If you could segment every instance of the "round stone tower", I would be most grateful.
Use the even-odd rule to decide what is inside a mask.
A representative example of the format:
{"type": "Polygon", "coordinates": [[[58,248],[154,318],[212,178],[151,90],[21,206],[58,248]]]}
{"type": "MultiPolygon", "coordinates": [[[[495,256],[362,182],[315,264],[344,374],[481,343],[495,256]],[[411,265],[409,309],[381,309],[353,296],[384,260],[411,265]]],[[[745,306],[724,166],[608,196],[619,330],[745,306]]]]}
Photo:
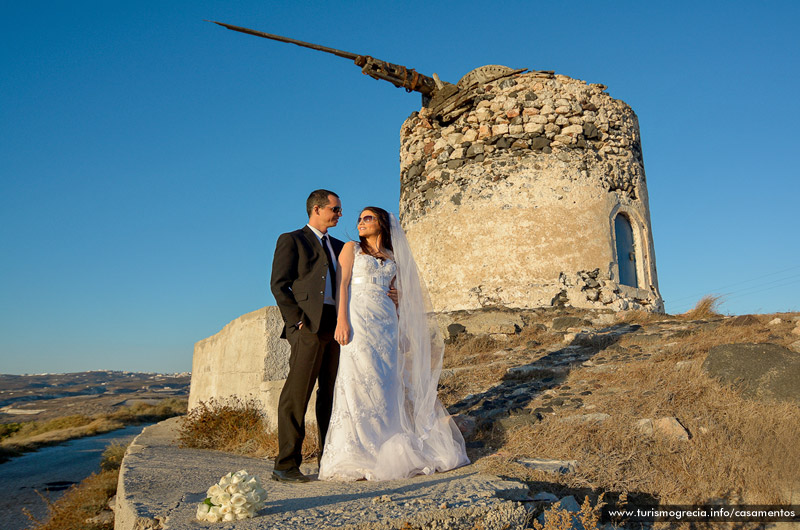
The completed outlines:
{"type": "Polygon", "coordinates": [[[496,306],[527,308],[564,305],[583,308],[638,309],[662,313],[663,303],[658,287],[646,184],[637,116],[628,105],[607,95],[606,87],[547,72],[522,73],[502,66],[486,66],[469,73],[454,88],[410,116],[401,127],[401,186],[400,215],[437,312],[496,306]]]}

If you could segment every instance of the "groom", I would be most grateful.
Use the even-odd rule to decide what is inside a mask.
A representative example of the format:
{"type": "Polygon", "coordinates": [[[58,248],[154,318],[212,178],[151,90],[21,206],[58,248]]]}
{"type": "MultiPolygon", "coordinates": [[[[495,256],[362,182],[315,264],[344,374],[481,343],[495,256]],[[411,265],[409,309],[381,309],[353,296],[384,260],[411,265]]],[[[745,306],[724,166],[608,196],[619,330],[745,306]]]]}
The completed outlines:
{"type": "Polygon", "coordinates": [[[271,276],[271,289],[284,320],[284,329],[281,336],[289,341],[291,349],[288,377],[283,387],[278,403],[278,427],[279,453],[275,460],[272,479],[287,482],[306,482],[310,480],[298,470],[302,460],[302,445],[305,434],[305,413],[315,382],[318,382],[316,410],[320,447],[322,451],[331,415],[334,385],[339,361],[339,346],[334,339],[336,323],[336,258],[343,247],[343,242],[327,235],[328,229],[336,226],[342,214],[341,201],[334,192],[322,189],[311,192],[305,205],[310,221],[301,229],[280,235],[277,242],[271,276]]]}

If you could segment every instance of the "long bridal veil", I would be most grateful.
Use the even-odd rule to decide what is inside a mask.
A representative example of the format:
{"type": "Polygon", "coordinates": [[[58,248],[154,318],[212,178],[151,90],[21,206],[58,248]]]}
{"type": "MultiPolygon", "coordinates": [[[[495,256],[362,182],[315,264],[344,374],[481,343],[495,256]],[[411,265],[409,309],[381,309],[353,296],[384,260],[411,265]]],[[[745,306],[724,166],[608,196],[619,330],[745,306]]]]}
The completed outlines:
{"type": "Polygon", "coordinates": [[[441,373],[444,344],[428,294],[420,275],[405,234],[395,216],[390,213],[392,242],[395,262],[397,266],[396,286],[399,294],[398,317],[398,353],[403,392],[397,397],[400,401],[402,431],[386,443],[380,450],[387,458],[379,457],[378,461],[388,463],[385,469],[380,470],[380,474],[393,479],[403,469],[407,470],[406,477],[420,473],[429,474],[435,471],[445,471],[468,463],[463,436],[437,397],[438,382],[441,373]]]}

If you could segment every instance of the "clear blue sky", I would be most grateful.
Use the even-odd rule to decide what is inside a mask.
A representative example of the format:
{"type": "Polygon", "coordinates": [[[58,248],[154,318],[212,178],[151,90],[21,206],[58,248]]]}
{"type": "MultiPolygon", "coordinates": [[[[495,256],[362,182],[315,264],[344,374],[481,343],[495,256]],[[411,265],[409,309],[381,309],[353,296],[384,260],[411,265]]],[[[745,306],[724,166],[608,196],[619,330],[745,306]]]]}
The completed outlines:
{"type": "Polygon", "coordinates": [[[305,224],[304,200],[310,190],[323,186],[340,192],[346,212],[336,236],[349,237],[360,205],[376,203],[396,212],[399,198],[399,127],[420,104],[419,97],[364,76],[347,60],[232,32],[203,21],[213,19],[315,42],[400,63],[454,82],[474,67],[493,64],[549,70],[609,86],[609,94],[630,104],[640,120],[660,287],[670,313],[685,311],[706,293],[729,293],[721,310],[732,314],[800,310],[800,241],[797,218],[800,180],[796,134],[800,77],[800,2],[389,2],[136,1],[3,1],[0,39],[0,373],[114,369],[168,372],[190,370],[193,345],[240,315],[273,303],[267,284],[277,234],[305,224]]]}

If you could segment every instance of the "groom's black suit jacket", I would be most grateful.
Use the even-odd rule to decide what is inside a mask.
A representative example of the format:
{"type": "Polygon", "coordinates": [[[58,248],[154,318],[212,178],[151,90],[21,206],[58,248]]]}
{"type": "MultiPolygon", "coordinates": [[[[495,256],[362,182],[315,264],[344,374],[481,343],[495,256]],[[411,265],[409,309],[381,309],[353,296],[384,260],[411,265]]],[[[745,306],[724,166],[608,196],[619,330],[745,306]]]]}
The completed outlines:
{"type": "MultiPolygon", "coordinates": [[[[315,234],[307,225],[301,229],[280,235],[277,242],[273,262],[271,280],[271,289],[284,320],[282,339],[286,337],[287,328],[294,326],[301,321],[313,334],[318,332],[322,315],[326,277],[329,273],[327,256],[315,234]]],[[[329,236],[330,243],[337,258],[345,243],[329,236]]]]}

